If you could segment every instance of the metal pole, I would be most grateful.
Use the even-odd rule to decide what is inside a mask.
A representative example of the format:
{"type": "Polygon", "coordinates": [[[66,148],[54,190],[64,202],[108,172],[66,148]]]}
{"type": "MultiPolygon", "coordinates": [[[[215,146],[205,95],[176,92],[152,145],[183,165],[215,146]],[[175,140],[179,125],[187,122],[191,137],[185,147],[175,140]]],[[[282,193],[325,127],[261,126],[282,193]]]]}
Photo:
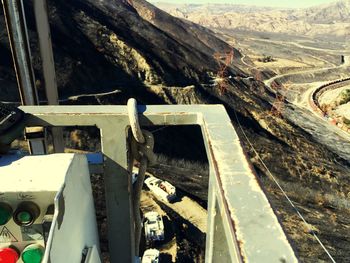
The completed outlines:
{"type": "MultiPolygon", "coordinates": [[[[55,71],[54,59],[51,38],[47,8],[47,4],[46,0],[33,0],[34,10],[39,42],[40,52],[41,56],[46,95],[49,105],[58,105],[59,103],[57,85],[55,71]]],[[[64,148],[63,131],[61,127],[53,127],[52,130],[54,152],[64,152],[64,148]]]]}
{"type": "MultiPolygon", "coordinates": [[[[31,56],[25,17],[25,14],[22,0],[2,0],[7,30],[12,54],[16,76],[22,105],[37,105],[39,101],[35,85],[35,81],[34,72],[32,66],[31,56]]],[[[45,139],[46,138],[34,139],[30,136],[26,136],[28,144],[31,154],[46,154],[45,139]]],[[[29,133],[25,135],[31,134],[29,133]]]]}
{"type": "MultiPolygon", "coordinates": [[[[35,81],[34,72],[32,66],[30,48],[23,4],[22,0],[3,0],[3,5],[8,34],[15,68],[18,85],[20,93],[21,99],[23,105],[38,105],[39,103],[37,92],[35,86],[35,81]]],[[[34,3],[34,8],[39,40],[43,72],[45,84],[46,93],[49,105],[58,105],[58,97],[56,80],[50,32],[47,13],[46,0],[36,0],[34,3]]],[[[52,131],[54,148],[55,152],[64,152],[63,132],[61,127],[53,127],[52,131]]]]}
{"type": "Polygon", "coordinates": [[[31,55],[30,50],[25,19],[25,15],[23,7],[23,2],[20,0],[2,0],[9,40],[13,58],[17,81],[20,93],[21,100],[23,105],[38,105],[38,98],[35,86],[35,81],[34,72],[32,66],[31,55]]]}
{"type": "Polygon", "coordinates": [[[47,5],[46,0],[33,0],[34,10],[39,42],[40,51],[42,62],[45,85],[46,94],[49,105],[59,105],[56,79],[53,53],[52,49],[51,36],[48,18],[47,11],[47,5]]]}

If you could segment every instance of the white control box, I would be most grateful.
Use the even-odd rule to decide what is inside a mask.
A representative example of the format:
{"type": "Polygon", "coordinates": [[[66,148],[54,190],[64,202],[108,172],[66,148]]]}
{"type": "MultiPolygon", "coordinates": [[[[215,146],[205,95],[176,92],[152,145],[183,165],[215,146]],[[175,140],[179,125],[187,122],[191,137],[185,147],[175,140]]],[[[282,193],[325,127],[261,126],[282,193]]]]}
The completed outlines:
{"type": "Polygon", "coordinates": [[[88,165],[85,155],[71,154],[53,154],[49,155],[28,156],[10,155],[1,156],[0,161],[0,258],[11,256],[10,250],[16,251],[18,255],[18,262],[30,262],[30,256],[42,257],[41,262],[63,263],[70,262],[100,262],[99,255],[99,241],[88,165]],[[91,254],[96,255],[91,258],[91,254]]]}

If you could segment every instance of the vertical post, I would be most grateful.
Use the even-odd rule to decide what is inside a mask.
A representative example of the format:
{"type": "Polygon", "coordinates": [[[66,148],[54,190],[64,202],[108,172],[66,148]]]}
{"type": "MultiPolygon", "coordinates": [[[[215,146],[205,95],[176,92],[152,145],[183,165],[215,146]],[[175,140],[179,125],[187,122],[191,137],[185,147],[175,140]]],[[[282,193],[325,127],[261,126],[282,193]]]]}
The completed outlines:
{"type": "Polygon", "coordinates": [[[128,167],[126,129],[129,120],[125,117],[125,122],[122,123],[116,119],[112,123],[110,118],[106,118],[104,123],[99,122],[98,126],[101,130],[102,151],[104,154],[104,171],[106,207],[107,214],[109,249],[111,262],[135,262],[135,249],[134,228],[132,198],[132,192],[130,178],[128,172],[128,167]]]}
{"type": "Polygon", "coordinates": [[[44,77],[46,94],[49,105],[58,105],[58,96],[56,79],[52,46],[51,40],[51,36],[48,18],[47,9],[47,5],[46,0],[33,0],[34,10],[39,42],[40,51],[43,69],[43,75],[44,77]]]}
{"type": "MultiPolygon", "coordinates": [[[[6,24],[14,65],[22,105],[38,105],[39,101],[35,85],[35,78],[32,64],[30,48],[27,29],[24,9],[22,0],[2,0],[6,24]]],[[[31,154],[44,154],[46,151],[46,146],[45,138],[39,139],[33,139],[28,135],[28,142],[31,154]]]]}
{"type": "Polygon", "coordinates": [[[17,79],[21,100],[23,105],[38,105],[38,98],[35,86],[34,72],[32,66],[30,49],[27,32],[24,9],[22,0],[3,0],[3,6],[8,35],[17,79]]]}
{"type": "MultiPolygon", "coordinates": [[[[42,63],[43,73],[45,85],[45,89],[48,102],[48,105],[59,105],[57,86],[55,71],[53,52],[52,46],[50,29],[49,24],[47,8],[47,4],[46,0],[34,0],[34,10],[37,30],[38,32],[39,44],[42,63]]],[[[63,132],[61,127],[53,127],[52,129],[53,143],[55,152],[64,152],[63,132]]]]}

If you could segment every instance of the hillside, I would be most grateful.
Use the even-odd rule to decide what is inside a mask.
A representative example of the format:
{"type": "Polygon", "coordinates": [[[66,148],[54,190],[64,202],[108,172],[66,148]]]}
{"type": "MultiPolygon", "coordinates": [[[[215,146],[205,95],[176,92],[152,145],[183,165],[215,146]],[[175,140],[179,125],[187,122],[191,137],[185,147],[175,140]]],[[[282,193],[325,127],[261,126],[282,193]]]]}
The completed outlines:
{"type": "MultiPolygon", "coordinates": [[[[316,229],[321,238],[338,262],[345,262],[350,254],[348,230],[350,226],[349,196],[350,190],[350,157],[344,153],[321,143],[319,139],[303,129],[295,121],[295,116],[302,116],[306,121],[313,120],[310,112],[302,112],[286,101],[286,115],[282,118],[278,116],[271,116],[270,112],[275,96],[262,82],[251,78],[241,68],[241,53],[213,35],[211,31],[191,22],[176,18],[142,0],[133,0],[132,2],[108,0],[95,1],[91,0],[77,0],[69,2],[62,0],[53,0],[49,1],[51,26],[60,98],[66,99],[70,96],[108,92],[117,90],[121,92],[101,96],[77,97],[73,100],[65,100],[68,104],[124,104],[129,96],[134,96],[142,104],[172,104],[221,103],[225,105],[234,125],[265,189],[301,259],[305,260],[311,257],[320,260],[328,259],[276,187],[267,177],[267,172],[243,136],[235,116],[236,111],[243,129],[260,155],[285,188],[287,192],[305,214],[308,221],[316,229]],[[213,55],[217,52],[226,52],[234,49],[234,58],[225,75],[228,86],[220,93],[214,81],[219,66],[213,55]]],[[[18,100],[14,73],[11,69],[11,59],[4,29],[3,14],[0,19],[0,100],[11,101],[18,100]]],[[[171,140],[168,148],[181,148],[195,152],[196,148],[192,141],[198,141],[199,136],[190,133],[179,141],[171,140]]],[[[27,12],[33,52],[34,57],[38,54],[37,43],[35,38],[33,17],[27,12]]],[[[37,79],[41,80],[39,61],[34,60],[37,79]]],[[[164,177],[172,181],[171,169],[167,169],[164,177]]],[[[39,80],[37,83],[43,99],[43,92],[39,80]]],[[[27,10],[31,8],[26,0],[27,10]]]]}
{"type": "Polygon", "coordinates": [[[207,5],[172,5],[161,3],[156,3],[156,5],[173,15],[199,24],[208,27],[218,29],[243,30],[248,30],[262,32],[270,32],[309,36],[314,37],[327,38],[336,37],[344,41],[347,36],[350,29],[350,0],[342,0],[326,5],[322,5],[304,9],[282,9],[258,7],[253,7],[227,4],[223,5],[205,4],[207,5]]]}
{"type": "Polygon", "coordinates": [[[306,10],[295,11],[293,15],[295,15],[298,19],[302,19],[310,23],[319,24],[325,24],[346,23],[350,22],[350,0],[340,0],[333,3],[314,7],[305,9],[306,10]]]}
{"type": "MultiPolygon", "coordinates": [[[[100,92],[119,88],[128,93],[138,92],[138,87],[163,84],[169,86],[178,86],[182,87],[208,81],[210,77],[207,73],[216,72],[218,66],[212,55],[217,51],[228,50],[232,49],[229,45],[211,35],[209,30],[193,25],[189,28],[191,24],[179,21],[176,28],[171,28],[172,23],[164,24],[162,30],[143,18],[147,16],[147,12],[139,11],[122,1],[104,1],[95,6],[95,1],[76,1],[70,4],[63,1],[55,1],[50,7],[50,18],[52,25],[52,32],[59,91],[62,97],[83,93],[100,92]],[[132,87],[127,90],[123,87],[132,83],[132,87]],[[200,30],[201,40],[196,35],[196,31],[200,30]],[[179,31],[177,35],[173,33],[179,31]]],[[[0,45],[0,53],[6,67],[2,70],[3,75],[11,66],[11,59],[6,45],[7,39],[2,29],[0,45]]],[[[37,56],[35,33],[32,34],[33,57],[37,56]]],[[[31,11],[26,13],[30,21],[29,26],[31,30],[35,28],[31,11]]],[[[162,11],[157,9],[157,23],[165,23],[161,19],[162,11]]],[[[34,61],[37,74],[40,70],[39,61],[34,61]]],[[[242,74],[238,68],[231,69],[238,74],[242,74]]],[[[4,99],[9,95],[2,90],[4,99]]],[[[1,29],[5,28],[3,19],[1,29]]],[[[141,8],[137,1],[134,3],[141,8]]],[[[235,51],[236,55],[239,56],[239,52],[235,51]]]]}

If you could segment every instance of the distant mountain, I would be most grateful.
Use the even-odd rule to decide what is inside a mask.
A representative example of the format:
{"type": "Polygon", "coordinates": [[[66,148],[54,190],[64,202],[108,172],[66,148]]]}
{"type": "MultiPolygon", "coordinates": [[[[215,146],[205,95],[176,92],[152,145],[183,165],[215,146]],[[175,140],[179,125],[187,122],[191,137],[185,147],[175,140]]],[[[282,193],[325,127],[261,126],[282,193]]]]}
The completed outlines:
{"type": "Polygon", "coordinates": [[[299,11],[295,11],[294,14],[299,19],[315,24],[325,24],[346,23],[350,23],[350,0],[344,0],[336,2],[326,5],[318,6],[299,11]]]}
{"type": "Polygon", "coordinates": [[[331,4],[318,6],[305,9],[282,9],[244,6],[240,5],[231,5],[227,4],[223,5],[169,5],[162,3],[156,3],[159,7],[175,16],[186,19],[199,24],[210,28],[221,29],[249,30],[253,31],[282,33],[296,35],[305,35],[319,37],[336,37],[343,38],[349,34],[350,28],[350,0],[342,0],[331,4]]]}
{"type": "Polygon", "coordinates": [[[178,12],[182,10],[186,13],[204,13],[219,14],[223,14],[228,12],[247,13],[260,12],[264,12],[274,10],[279,10],[279,8],[268,7],[248,5],[222,4],[214,4],[210,3],[206,4],[177,4],[165,2],[154,2],[153,4],[161,9],[166,10],[178,9],[178,12]]]}

